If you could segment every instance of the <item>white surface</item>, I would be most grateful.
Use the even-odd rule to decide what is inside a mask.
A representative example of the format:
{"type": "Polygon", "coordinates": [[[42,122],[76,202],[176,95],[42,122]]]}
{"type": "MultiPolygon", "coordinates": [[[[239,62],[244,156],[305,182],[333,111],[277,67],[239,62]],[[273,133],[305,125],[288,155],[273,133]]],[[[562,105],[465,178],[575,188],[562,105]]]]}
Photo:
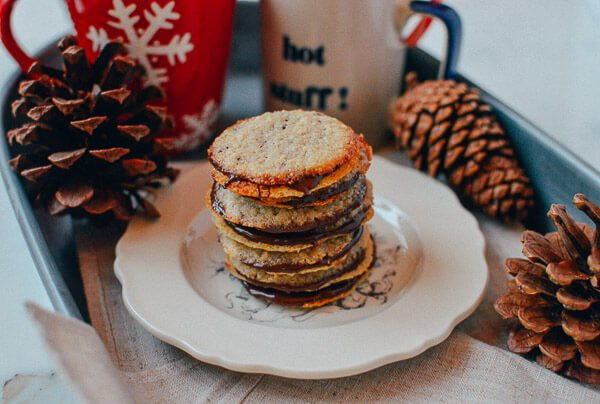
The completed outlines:
{"type": "MultiPolygon", "coordinates": [[[[211,249],[219,249],[208,214],[198,214],[203,210],[204,190],[210,189],[209,163],[201,163],[181,176],[171,188],[158,190],[155,203],[161,214],[161,220],[152,223],[138,216],[132,220],[116,247],[115,272],[122,285],[125,306],[135,319],[152,334],[203,361],[239,371],[306,379],[342,377],[364,372],[389,363],[413,357],[446,339],[456,325],[474,311],[483,296],[488,276],[487,265],[484,254],[484,238],[473,215],[462,206],[452,191],[440,182],[413,169],[397,165],[376,155],[367,176],[372,181],[376,203],[374,220],[369,225],[377,239],[384,240],[376,246],[383,250],[378,256],[383,265],[374,268],[369,281],[380,279],[387,266],[393,266],[397,273],[392,282],[401,282],[401,272],[410,268],[409,262],[420,261],[413,279],[401,290],[391,290],[387,303],[369,301],[362,307],[347,310],[332,306],[308,312],[261,305],[261,301],[243,294],[239,284],[215,271],[223,263],[211,261],[222,259],[211,249]],[[191,249],[205,248],[196,268],[186,268],[181,257],[182,247],[198,238],[202,240],[191,249]],[[394,184],[403,183],[415,192],[404,193],[394,184]],[[197,216],[204,222],[187,229],[197,216]],[[240,295],[239,306],[229,296],[240,295]],[[401,253],[389,253],[399,246],[401,253]],[[385,265],[388,259],[400,263],[385,265]],[[194,275],[202,282],[193,282],[194,275]]],[[[355,292],[350,299],[359,298],[360,292],[355,292]]]]}
{"type": "MultiPolygon", "coordinates": [[[[600,62],[600,2],[593,0],[568,1],[564,0],[486,0],[482,1],[450,0],[462,16],[465,34],[460,65],[460,70],[565,144],[589,163],[600,169],[600,140],[600,103],[598,99],[600,80],[598,69],[600,62]]],[[[22,303],[28,298],[48,306],[49,303],[29,255],[2,185],[0,192],[0,289],[0,383],[17,372],[45,370],[51,367],[41,348],[39,340],[25,315],[22,303]]],[[[70,22],[60,0],[21,0],[17,7],[14,22],[18,36],[30,51],[38,50],[50,40],[70,29],[70,22]]],[[[422,42],[423,47],[439,56],[442,51],[443,28],[434,26],[434,30],[428,33],[422,42]]],[[[16,66],[0,46],[0,82],[4,82],[16,66]]]]}

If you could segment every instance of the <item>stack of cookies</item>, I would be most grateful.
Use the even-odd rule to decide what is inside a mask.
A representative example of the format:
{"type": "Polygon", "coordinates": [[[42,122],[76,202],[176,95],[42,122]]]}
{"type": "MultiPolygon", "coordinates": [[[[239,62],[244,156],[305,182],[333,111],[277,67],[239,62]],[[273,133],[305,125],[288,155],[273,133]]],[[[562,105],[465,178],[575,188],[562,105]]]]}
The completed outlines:
{"type": "Polygon", "coordinates": [[[320,306],[347,296],[366,276],[373,260],[374,250],[373,241],[365,224],[372,216],[372,186],[365,176],[371,160],[371,149],[362,136],[336,119],[316,112],[300,111],[280,111],[265,114],[236,123],[215,139],[208,152],[214,182],[207,199],[225,254],[225,264],[231,274],[242,281],[250,294],[282,305],[307,308],[320,306]]]}

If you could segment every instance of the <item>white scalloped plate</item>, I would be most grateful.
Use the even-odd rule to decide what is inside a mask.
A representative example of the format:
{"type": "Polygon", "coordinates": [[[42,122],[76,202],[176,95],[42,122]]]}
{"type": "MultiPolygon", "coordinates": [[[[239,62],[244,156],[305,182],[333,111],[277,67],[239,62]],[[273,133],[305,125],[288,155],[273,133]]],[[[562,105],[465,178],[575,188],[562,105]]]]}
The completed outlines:
{"type": "Polygon", "coordinates": [[[156,337],[185,351],[197,359],[233,370],[307,379],[340,377],[361,373],[389,363],[413,357],[446,339],[455,326],[473,312],[481,300],[487,282],[488,272],[484,254],[484,239],[474,218],[447,187],[417,171],[394,164],[380,157],[375,157],[368,175],[374,186],[376,215],[369,225],[377,244],[377,262],[368,279],[350,296],[335,304],[311,311],[284,308],[250,297],[239,282],[229,276],[222,268],[223,254],[204,206],[204,195],[210,184],[209,166],[203,162],[187,172],[172,186],[159,191],[155,202],[162,216],[157,222],[135,217],[116,247],[115,272],[123,287],[123,299],[128,310],[137,321],[156,337]]]}

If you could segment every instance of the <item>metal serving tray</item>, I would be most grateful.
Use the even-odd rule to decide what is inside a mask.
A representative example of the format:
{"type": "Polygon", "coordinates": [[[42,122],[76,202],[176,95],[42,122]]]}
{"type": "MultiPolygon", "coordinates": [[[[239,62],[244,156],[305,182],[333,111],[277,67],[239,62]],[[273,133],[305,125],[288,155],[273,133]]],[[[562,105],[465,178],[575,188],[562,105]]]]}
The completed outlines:
{"type": "MultiPolygon", "coordinates": [[[[16,215],[41,278],[57,311],[87,320],[87,312],[78,266],[73,233],[73,223],[69,216],[56,218],[39,209],[33,209],[18,178],[8,165],[9,153],[5,135],[0,142],[0,170],[16,215]]],[[[540,231],[547,231],[551,225],[545,213],[552,202],[569,204],[573,194],[581,191],[594,200],[600,200],[600,173],[579,159],[513,110],[481,89],[486,100],[498,115],[537,191],[536,209],[527,226],[540,231]]],[[[219,127],[224,127],[242,118],[259,114],[262,110],[262,89],[260,75],[259,40],[259,13],[257,2],[238,1],[232,57],[219,127]]],[[[435,78],[440,62],[419,49],[412,49],[408,51],[407,70],[417,71],[421,79],[435,78]]],[[[0,97],[0,132],[4,133],[15,125],[10,112],[10,102],[15,99],[17,83],[22,77],[17,71],[4,86],[0,97]]],[[[53,41],[39,58],[47,63],[56,62],[58,55],[53,41]]],[[[189,155],[186,159],[204,158],[205,150],[189,155]]],[[[460,79],[478,87],[466,78],[460,79]]]]}

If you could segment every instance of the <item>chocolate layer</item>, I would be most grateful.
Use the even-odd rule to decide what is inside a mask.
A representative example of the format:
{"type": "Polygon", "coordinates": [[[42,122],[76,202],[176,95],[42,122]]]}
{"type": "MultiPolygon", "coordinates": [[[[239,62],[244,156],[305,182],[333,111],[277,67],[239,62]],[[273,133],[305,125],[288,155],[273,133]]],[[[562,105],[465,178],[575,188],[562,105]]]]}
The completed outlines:
{"type": "Polygon", "coordinates": [[[317,262],[309,264],[290,264],[264,265],[256,263],[243,263],[245,264],[269,273],[295,273],[304,270],[323,266],[327,266],[339,259],[349,252],[352,247],[354,247],[361,237],[363,233],[363,226],[360,226],[353,234],[349,243],[345,246],[336,254],[331,256],[327,256],[317,262]]]}
{"type": "Polygon", "coordinates": [[[279,245],[313,244],[325,239],[338,235],[348,234],[354,232],[359,228],[366,217],[368,209],[355,214],[347,223],[335,229],[325,231],[313,230],[305,232],[281,233],[272,233],[242,226],[229,222],[224,219],[225,223],[236,233],[252,241],[268,244],[279,245]]]}
{"type": "Polygon", "coordinates": [[[251,295],[278,304],[285,306],[297,307],[301,307],[305,305],[324,301],[328,301],[349,291],[362,279],[362,275],[358,276],[329,286],[329,287],[313,292],[299,292],[287,293],[270,288],[261,287],[244,282],[243,283],[246,288],[251,295]]]}
{"type": "Polygon", "coordinates": [[[310,291],[318,290],[326,284],[336,278],[353,271],[359,266],[365,258],[365,251],[363,248],[357,255],[347,262],[344,265],[339,271],[332,272],[318,281],[306,284],[298,285],[289,285],[268,283],[245,278],[245,282],[249,283],[258,287],[275,289],[287,293],[310,291]]]}
{"type": "MultiPolygon", "coordinates": [[[[367,192],[367,186],[366,181],[362,177],[359,191],[351,204],[339,213],[320,220],[316,220],[306,224],[292,229],[290,228],[275,227],[268,229],[255,230],[257,231],[272,234],[282,234],[303,233],[312,231],[317,232],[327,226],[335,223],[353,211],[359,208],[362,204],[367,192]]],[[[210,197],[213,210],[221,216],[228,224],[232,224],[226,218],[226,214],[225,210],[217,198],[215,198],[216,187],[220,185],[213,183],[210,197]]],[[[244,228],[245,226],[236,224],[234,225],[244,228]]]]}
{"type": "MultiPolygon", "coordinates": [[[[297,198],[291,198],[283,202],[276,202],[280,205],[287,206],[291,208],[295,208],[302,207],[320,202],[326,201],[331,198],[344,192],[351,188],[361,176],[360,171],[356,171],[342,181],[339,181],[330,186],[317,190],[313,192],[297,198]]],[[[258,198],[251,198],[259,201],[261,200],[258,198]]]]}
{"type": "MultiPolygon", "coordinates": [[[[251,180],[247,177],[239,174],[233,173],[225,169],[209,155],[208,158],[214,168],[229,177],[224,185],[226,187],[234,182],[248,182],[256,185],[260,193],[261,186],[272,186],[283,185],[306,194],[318,186],[325,177],[339,169],[346,161],[333,168],[330,172],[324,174],[313,176],[302,176],[299,180],[292,183],[288,183],[283,181],[280,183],[271,183],[269,182],[261,183],[251,180]]],[[[263,197],[268,197],[268,195],[263,195],[263,197]]]]}

